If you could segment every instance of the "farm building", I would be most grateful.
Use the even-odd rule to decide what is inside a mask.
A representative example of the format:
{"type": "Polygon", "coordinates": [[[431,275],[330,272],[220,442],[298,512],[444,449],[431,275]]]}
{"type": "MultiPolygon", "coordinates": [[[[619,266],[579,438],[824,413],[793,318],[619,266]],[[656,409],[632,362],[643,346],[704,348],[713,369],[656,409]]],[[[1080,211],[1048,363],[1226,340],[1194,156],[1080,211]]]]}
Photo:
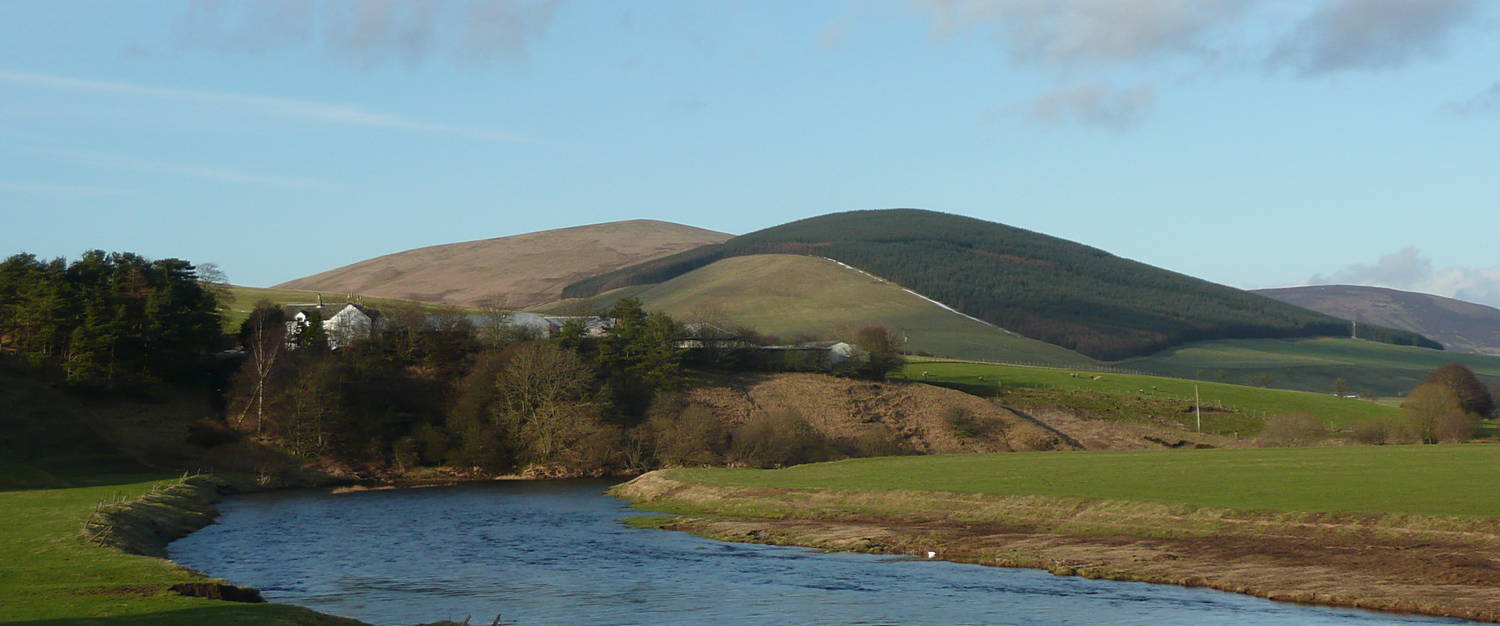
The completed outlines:
{"type": "Polygon", "coordinates": [[[289,348],[295,348],[296,339],[306,327],[311,313],[317,312],[322,320],[321,324],[327,338],[329,348],[338,349],[370,337],[384,326],[385,320],[378,310],[349,302],[325,305],[320,297],[317,304],[298,304],[286,305],[284,309],[288,317],[286,339],[289,348]]]}

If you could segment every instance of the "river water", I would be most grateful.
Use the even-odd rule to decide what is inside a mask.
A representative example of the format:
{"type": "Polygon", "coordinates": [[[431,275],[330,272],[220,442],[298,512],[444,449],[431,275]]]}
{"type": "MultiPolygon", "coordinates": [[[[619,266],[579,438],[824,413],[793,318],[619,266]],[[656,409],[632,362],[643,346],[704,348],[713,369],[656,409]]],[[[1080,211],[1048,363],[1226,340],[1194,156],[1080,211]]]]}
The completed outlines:
{"type": "Polygon", "coordinates": [[[1464,622],[1292,605],[1212,590],[1058,577],[1038,571],[712,541],[684,533],[628,528],[620,518],[642,514],[601,493],[610,483],[598,481],[541,481],[471,484],[452,487],[331,494],[323,491],[277,492],[234,497],[222,502],[220,522],[169,545],[172,560],[234,583],[258,587],[269,601],[293,604],[378,624],[413,624],[446,619],[488,624],[499,614],[505,623],[664,624],[1363,624],[1464,622]]]}

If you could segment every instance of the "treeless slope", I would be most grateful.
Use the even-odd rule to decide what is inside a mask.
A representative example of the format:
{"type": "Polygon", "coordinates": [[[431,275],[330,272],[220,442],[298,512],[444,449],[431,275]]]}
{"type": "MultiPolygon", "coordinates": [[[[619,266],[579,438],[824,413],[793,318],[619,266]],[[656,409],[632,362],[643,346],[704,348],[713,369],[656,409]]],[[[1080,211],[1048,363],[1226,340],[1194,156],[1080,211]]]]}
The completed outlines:
{"type": "Polygon", "coordinates": [[[917,383],[868,382],[810,373],[729,376],[686,391],[688,403],[706,405],[728,427],[738,426],[756,415],[790,412],[803,418],[827,438],[856,440],[878,430],[892,432],[912,451],[924,454],[964,453],[1075,449],[1077,445],[1055,431],[986,400],[958,391],[917,383]],[[969,425],[971,432],[962,434],[955,429],[955,422],[969,425]]]}
{"type": "MultiPolygon", "coordinates": [[[[662,311],[682,320],[707,321],[727,326],[744,325],[786,340],[804,334],[819,337],[833,336],[841,330],[876,324],[890,326],[908,340],[903,350],[967,359],[1039,362],[1059,366],[1092,363],[1090,359],[1063,348],[1017,335],[954,311],[885,280],[830,260],[808,256],[774,254],[730,257],[656,285],[625,287],[587,300],[589,308],[604,308],[620,296],[640,297],[647,309],[662,311]]],[[[570,306],[559,302],[549,308],[565,310],[570,306]]]]}
{"type": "Polygon", "coordinates": [[[1443,344],[1446,349],[1457,352],[1500,356],[1500,310],[1487,306],[1443,297],[1384,288],[1342,285],[1327,285],[1257,290],[1259,294],[1316,311],[1366,324],[1373,324],[1417,332],[1443,344]]]}
{"type": "Polygon", "coordinates": [[[730,235],[679,224],[652,220],[631,220],[559,229],[481,240],[425,247],[382,256],[277,285],[277,287],[476,306],[491,305],[517,309],[558,299],[563,287],[578,280],[638,263],[729,239],[730,235]]]}

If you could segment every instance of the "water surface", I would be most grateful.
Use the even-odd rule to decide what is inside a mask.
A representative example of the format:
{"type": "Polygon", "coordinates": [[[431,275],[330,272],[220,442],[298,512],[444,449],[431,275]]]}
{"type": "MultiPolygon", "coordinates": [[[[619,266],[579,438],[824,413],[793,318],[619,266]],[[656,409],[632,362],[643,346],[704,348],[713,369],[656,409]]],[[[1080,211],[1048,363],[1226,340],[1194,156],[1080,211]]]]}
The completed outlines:
{"type": "Polygon", "coordinates": [[[1464,622],[1293,605],[1211,590],[1054,576],[1038,571],[712,541],[684,533],[628,528],[619,518],[642,514],[601,493],[610,483],[595,481],[545,481],[471,484],[453,487],[333,494],[320,491],[277,492],[228,498],[219,522],[170,545],[171,559],[217,577],[260,588],[267,599],[380,624],[412,624],[443,619],[489,624],[498,613],[506,623],[789,624],[1364,624],[1464,622]]]}

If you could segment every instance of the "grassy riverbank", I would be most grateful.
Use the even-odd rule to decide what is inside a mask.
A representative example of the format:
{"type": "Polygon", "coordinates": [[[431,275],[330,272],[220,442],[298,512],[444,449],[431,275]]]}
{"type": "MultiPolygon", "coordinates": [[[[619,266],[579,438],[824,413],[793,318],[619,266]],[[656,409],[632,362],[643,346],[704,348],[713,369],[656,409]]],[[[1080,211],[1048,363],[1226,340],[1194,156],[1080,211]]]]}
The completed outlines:
{"type": "Polygon", "coordinates": [[[175,584],[213,582],[203,575],[160,558],[129,554],[99,545],[83,535],[84,524],[100,503],[134,500],[177,479],[160,476],[132,475],[81,479],[71,488],[0,491],[0,622],[30,624],[320,624],[359,624],[297,607],[273,604],[249,604],[189,597],[168,590],[175,584]]]}
{"type": "Polygon", "coordinates": [[[1211,587],[1278,599],[1500,621],[1500,495],[1490,488],[1500,476],[1500,445],[1427,446],[1009,454],[868,459],[798,466],[782,470],[675,470],[651,473],[616,490],[642,507],[684,516],[656,524],[722,539],[901,554],[937,553],[940,558],[1002,566],[1044,568],[1059,574],[1211,587]]]}

